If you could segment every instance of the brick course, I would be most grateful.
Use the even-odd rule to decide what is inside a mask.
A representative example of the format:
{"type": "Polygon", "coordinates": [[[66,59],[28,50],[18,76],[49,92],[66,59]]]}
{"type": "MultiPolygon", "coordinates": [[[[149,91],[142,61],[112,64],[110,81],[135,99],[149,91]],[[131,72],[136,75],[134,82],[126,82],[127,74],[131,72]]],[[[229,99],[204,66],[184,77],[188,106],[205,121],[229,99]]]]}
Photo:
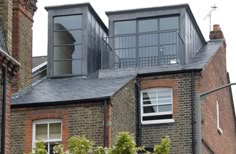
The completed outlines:
{"type": "Polygon", "coordinates": [[[13,0],[4,0],[0,2],[0,17],[2,18],[4,25],[4,30],[6,33],[6,41],[9,53],[11,54],[12,50],[12,6],[13,0]]]}
{"type": "MultiPolygon", "coordinates": [[[[202,102],[202,135],[203,139],[206,144],[214,153],[219,154],[223,153],[232,154],[236,153],[236,134],[235,130],[236,130],[235,126],[233,108],[231,100],[230,92],[229,87],[208,95],[202,102]],[[219,103],[220,117],[220,126],[223,131],[223,134],[219,134],[217,130],[216,119],[216,101],[220,102],[219,103]]],[[[202,71],[200,81],[201,86],[199,90],[202,91],[206,91],[220,86],[225,84],[229,82],[227,77],[226,64],[226,54],[225,47],[223,44],[221,47],[209,62],[206,68],[202,71]]],[[[204,150],[203,150],[203,153],[208,153],[204,150]]],[[[204,149],[207,147],[202,147],[204,149]]]]}
{"type": "Polygon", "coordinates": [[[173,88],[173,118],[175,121],[174,123],[146,125],[142,125],[142,145],[145,145],[147,147],[153,147],[154,144],[159,144],[160,140],[165,136],[169,136],[171,140],[171,145],[170,152],[171,154],[182,153],[192,153],[192,141],[191,118],[191,73],[182,73],[184,74],[164,75],[141,78],[139,79],[141,84],[141,89],[152,88],[157,87],[155,88],[159,88],[166,87],[173,88]]]}
{"type": "Polygon", "coordinates": [[[128,131],[134,135],[135,137],[136,131],[136,107],[135,88],[135,82],[136,81],[132,80],[120,90],[112,97],[111,101],[112,105],[111,110],[111,129],[112,135],[111,137],[112,141],[112,145],[114,145],[115,138],[118,133],[124,131],[128,131]]]}
{"type": "Polygon", "coordinates": [[[10,144],[11,147],[10,152],[12,154],[17,154],[25,152],[30,152],[32,148],[32,124],[33,120],[44,119],[52,119],[56,118],[62,119],[63,127],[63,136],[62,142],[67,149],[67,141],[69,137],[76,135],[80,136],[85,135],[89,139],[95,142],[96,145],[103,145],[103,103],[88,103],[84,104],[66,105],[46,107],[22,108],[12,108],[10,132],[15,135],[11,135],[10,144]]]}
{"type": "Polygon", "coordinates": [[[15,79],[13,80],[12,85],[12,92],[14,93],[18,92],[19,89],[25,88],[30,86],[32,82],[32,31],[33,17],[31,13],[20,3],[22,2],[14,1],[13,6],[13,28],[14,26],[13,33],[13,44],[12,55],[17,61],[21,63],[21,67],[15,79]]]}

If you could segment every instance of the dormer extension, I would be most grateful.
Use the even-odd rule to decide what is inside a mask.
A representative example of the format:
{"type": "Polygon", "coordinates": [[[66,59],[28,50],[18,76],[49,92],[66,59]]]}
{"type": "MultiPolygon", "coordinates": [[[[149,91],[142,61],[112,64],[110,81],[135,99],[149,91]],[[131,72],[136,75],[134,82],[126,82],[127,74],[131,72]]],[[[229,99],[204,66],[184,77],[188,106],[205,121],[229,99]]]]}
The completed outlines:
{"type": "Polygon", "coordinates": [[[84,3],[82,4],[77,4],[57,6],[48,7],[44,8],[48,11],[48,77],[82,76],[96,75],[98,70],[101,68],[101,46],[100,48],[102,38],[107,37],[108,32],[107,28],[99,17],[89,3],[84,3]]]}
{"type": "Polygon", "coordinates": [[[102,69],[135,68],[171,65],[182,65],[187,64],[190,60],[199,50],[205,42],[205,40],[195,20],[188,4],[181,5],[158,7],[129,10],[106,12],[106,13],[109,18],[109,47],[107,51],[103,51],[102,60],[102,69]]]}

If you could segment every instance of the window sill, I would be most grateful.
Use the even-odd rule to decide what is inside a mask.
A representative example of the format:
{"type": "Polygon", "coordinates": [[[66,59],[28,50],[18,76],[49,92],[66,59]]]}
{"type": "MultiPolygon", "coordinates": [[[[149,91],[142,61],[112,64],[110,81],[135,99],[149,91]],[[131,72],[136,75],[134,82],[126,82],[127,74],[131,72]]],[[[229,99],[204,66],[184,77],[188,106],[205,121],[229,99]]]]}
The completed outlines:
{"type": "Polygon", "coordinates": [[[175,122],[174,119],[165,119],[161,120],[156,120],[148,121],[144,121],[140,122],[144,125],[155,124],[161,124],[170,123],[174,123],[175,122]]]}

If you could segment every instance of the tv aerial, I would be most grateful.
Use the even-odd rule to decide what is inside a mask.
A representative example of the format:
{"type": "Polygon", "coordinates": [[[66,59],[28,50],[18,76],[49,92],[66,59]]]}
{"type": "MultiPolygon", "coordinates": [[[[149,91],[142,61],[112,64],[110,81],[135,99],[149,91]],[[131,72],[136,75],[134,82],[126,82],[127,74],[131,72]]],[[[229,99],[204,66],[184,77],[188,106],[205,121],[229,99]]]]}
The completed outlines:
{"type": "Polygon", "coordinates": [[[209,17],[209,27],[211,32],[211,24],[212,12],[216,10],[218,7],[214,4],[215,5],[211,6],[211,10],[210,11],[204,19],[204,20],[209,17]]]}

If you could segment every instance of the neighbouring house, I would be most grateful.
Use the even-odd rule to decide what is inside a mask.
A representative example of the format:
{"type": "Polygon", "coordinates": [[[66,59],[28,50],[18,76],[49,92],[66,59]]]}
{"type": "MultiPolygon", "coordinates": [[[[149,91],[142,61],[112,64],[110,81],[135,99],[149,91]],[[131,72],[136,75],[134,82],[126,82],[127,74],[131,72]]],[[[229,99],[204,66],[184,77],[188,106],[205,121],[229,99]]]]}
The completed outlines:
{"type": "Polygon", "coordinates": [[[2,21],[2,15],[0,11],[0,80],[0,102],[1,100],[0,109],[0,134],[1,138],[0,141],[0,153],[2,154],[9,153],[10,137],[10,110],[11,106],[10,102],[11,98],[11,82],[14,76],[16,76],[20,66],[19,62],[18,62],[11,56],[9,51],[10,51],[7,41],[7,37],[6,36],[7,34],[4,28],[4,25],[2,21]]]}
{"type": "MultiPolygon", "coordinates": [[[[203,92],[230,82],[226,67],[226,43],[219,25],[215,25],[213,30],[210,34],[210,41],[205,40],[197,24],[188,4],[118,11],[106,12],[109,19],[109,28],[107,28],[89,3],[46,7],[48,14],[48,50],[47,63],[43,62],[32,70],[32,19],[35,8],[35,1],[13,1],[13,11],[12,54],[21,64],[20,70],[12,84],[11,110],[10,125],[10,154],[16,154],[26,152],[30,152],[38,140],[44,140],[49,154],[53,153],[51,148],[56,144],[61,143],[67,148],[67,141],[70,136],[77,135],[84,135],[98,145],[110,147],[114,144],[115,135],[122,131],[128,131],[134,134],[137,144],[150,149],[165,136],[169,136],[171,140],[170,153],[196,153],[197,136],[196,117],[197,110],[195,97],[196,93],[203,92]]],[[[232,154],[236,153],[236,124],[234,106],[230,88],[226,88],[210,95],[202,101],[201,116],[202,114],[201,125],[202,153],[227,153],[232,154]]]]}
{"type": "Polygon", "coordinates": [[[35,56],[37,57],[32,57],[32,84],[35,84],[39,82],[47,76],[47,56],[35,56]]]}

